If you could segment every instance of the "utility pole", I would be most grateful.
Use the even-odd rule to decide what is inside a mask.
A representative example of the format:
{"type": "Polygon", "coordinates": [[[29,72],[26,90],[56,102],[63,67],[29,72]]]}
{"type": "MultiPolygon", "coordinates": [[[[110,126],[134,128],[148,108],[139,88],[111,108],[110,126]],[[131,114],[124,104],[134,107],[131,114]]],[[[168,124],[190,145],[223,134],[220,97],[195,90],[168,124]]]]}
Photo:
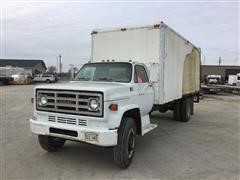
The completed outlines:
{"type": "Polygon", "coordinates": [[[219,67],[221,65],[221,61],[222,61],[221,57],[219,57],[219,67]]]}
{"type": "Polygon", "coordinates": [[[62,68],[62,64],[61,59],[62,57],[60,53],[59,56],[59,73],[61,78],[62,68]]]}
{"type": "Polygon", "coordinates": [[[58,57],[56,56],[57,63],[56,64],[56,73],[60,72],[58,71],[59,69],[58,57]]]}
{"type": "Polygon", "coordinates": [[[75,74],[74,69],[74,65],[73,64],[69,64],[70,68],[70,77],[72,81],[73,79],[75,74]]]}
{"type": "Polygon", "coordinates": [[[203,65],[206,65],[205,59],[207,58],[205,56],[202,52],[203,58],[203,65]]]}

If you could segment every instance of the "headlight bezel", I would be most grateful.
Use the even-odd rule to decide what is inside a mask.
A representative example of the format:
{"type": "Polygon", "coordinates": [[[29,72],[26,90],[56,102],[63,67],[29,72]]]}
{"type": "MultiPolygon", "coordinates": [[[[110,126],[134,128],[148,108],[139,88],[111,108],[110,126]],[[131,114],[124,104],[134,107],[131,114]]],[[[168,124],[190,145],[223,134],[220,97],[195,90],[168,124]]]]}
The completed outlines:
{"type": "Polygon", "coordinates": [[[38,99],[38,105],[41,106],[46,106],[48,101],[48,99],[46,95],[40,95],[38,99]]]}
{"type": "Polygon", "coordinates": [[[95,98],[90,98],[88,102],[89,110],[94,111],[98,111],[100,107],[100,104],[99,99],[95,98]],[[95,100],[95,104],[91,104],[94,102],[95,100]],[[93,106],[96,105],[96,107],[93,106]]]}

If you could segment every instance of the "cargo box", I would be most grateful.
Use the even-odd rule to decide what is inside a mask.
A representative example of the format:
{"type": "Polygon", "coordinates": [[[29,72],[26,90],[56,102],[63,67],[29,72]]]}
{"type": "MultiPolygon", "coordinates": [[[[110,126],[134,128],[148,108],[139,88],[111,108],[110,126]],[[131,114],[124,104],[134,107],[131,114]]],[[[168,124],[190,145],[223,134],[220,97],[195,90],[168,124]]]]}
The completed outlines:
{"type": "Polygon", "coordinates": [[[92,33],[92,52],[91,61],[94,62],[111,61],[122,62],[126,62],[130,61],[138,63],[144,63],[148,69],[148,71],[150,78],[154,85],[155,97],[155,104],[164,104],[174,100],[179,99],[186,95],[193,94],[199,92],[200,84],[200,68],[201,54],[200,49],[184,38],[164,23],[160,23],[158,24],[141,27],[136,27],[101,30],[94,30],[92,33]]]}

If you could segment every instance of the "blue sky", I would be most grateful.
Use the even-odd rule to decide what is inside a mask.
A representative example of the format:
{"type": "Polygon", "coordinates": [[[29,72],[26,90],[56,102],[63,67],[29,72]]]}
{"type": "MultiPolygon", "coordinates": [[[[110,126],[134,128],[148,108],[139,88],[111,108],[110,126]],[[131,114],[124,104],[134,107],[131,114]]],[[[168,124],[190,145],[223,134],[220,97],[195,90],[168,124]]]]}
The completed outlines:
{"type": "Polygon", "coordinates": [[[239,54],[239,2],[228,1],[224,2],[212,2],[208,1],[202,2],[146,2],[75,2],[54,2],[47,1],[43,2],[2,1],[2,15],[1,19],[2,35],[1,39],[2,43],[2,58],[45,59],[47,66],[56,64],[56,56],[61,52],[65,70],[69,69],[69,64],[81,64],[87,61],[90,56],[91,50],[91,41],[90,32],[96,28],[104,28],[145,25],[153,24],[157,22],[163,21],[196,45],[200,47],[205,55],[205,60],[206,64],[217,64],[219,56],[222,56],[222,64],[231,64],[240,65],[239,54]]]}

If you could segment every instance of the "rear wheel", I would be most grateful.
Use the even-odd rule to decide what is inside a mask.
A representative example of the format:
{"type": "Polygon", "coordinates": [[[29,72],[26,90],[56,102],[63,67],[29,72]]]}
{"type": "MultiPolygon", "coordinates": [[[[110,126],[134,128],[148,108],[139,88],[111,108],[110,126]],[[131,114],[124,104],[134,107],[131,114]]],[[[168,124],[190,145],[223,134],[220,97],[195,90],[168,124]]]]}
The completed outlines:
{"type": "Polygon", "coordinates": [[[181,117],[180,121],[184,122],[188,122],[190,120],[191,112],[191,98],[184,98],[183,100],[182,98],[181,105],[181,117]]]}
{"type": "Polygon", "coordinates": [[[46,83],[50,83],[51,82],[48,78],[46,81],[46,83]]]}
{"type": "Polygon", "coordinates": [[[52,152],[56,151],[63,147],[64,143],[65,143],[65,139],[55,137],[40,135],[38,137],[39,143],[42,148],[47,151],[52,152]]]}
{"type": "Polygon", "coordinates": [[[173,114],[174,120],[180,121],[181,119],[181,100],[177,100],[174,104],[173,109],[173,114]]]}
{"type": "Polygon", "coordinates": [[[128,167],[131,164],[133,156],[134,156],[135,148],[136,129],[135,123],[134,119],[126,117],[123,119],[118,132],[118,144],[113,149],[114,161],[120,168],[124,169],[128,167]]]}
{"type": "Polygon", "coordinates": [[[193,99],[190,97],[186,98],[183,98],[176,101],[173,107],[173,115],[175,120],[185,122],[189,121],[190,119],[191,114],[193,114],[193,99]]]}

